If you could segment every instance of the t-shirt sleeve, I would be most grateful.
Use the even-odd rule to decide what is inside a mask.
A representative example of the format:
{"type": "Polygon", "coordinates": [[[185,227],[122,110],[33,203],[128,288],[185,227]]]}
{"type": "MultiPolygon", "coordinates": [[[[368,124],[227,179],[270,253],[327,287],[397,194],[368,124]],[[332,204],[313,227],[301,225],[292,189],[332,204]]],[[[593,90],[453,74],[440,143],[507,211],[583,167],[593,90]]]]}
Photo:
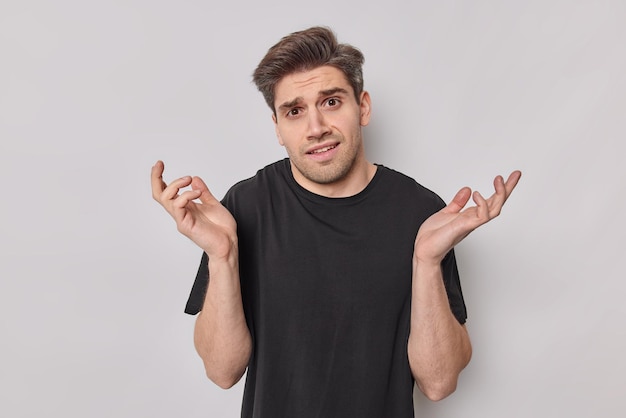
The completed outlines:
{"type": "Polygon", "coordinates": [[[184,312],[191,315],[196,315],[202,310],[209,279],[208,260],[207,253],[203,252],[200,263],[193,286],[192,287],[184,312]]]}
{"type": "Polygon", "coordinates": [[[467,311],[462,292],[459,275],[454,250],[451,250],[442,261],[442,274],[450,306],[452,312],[461,325],[467,321],[467,311]]]}

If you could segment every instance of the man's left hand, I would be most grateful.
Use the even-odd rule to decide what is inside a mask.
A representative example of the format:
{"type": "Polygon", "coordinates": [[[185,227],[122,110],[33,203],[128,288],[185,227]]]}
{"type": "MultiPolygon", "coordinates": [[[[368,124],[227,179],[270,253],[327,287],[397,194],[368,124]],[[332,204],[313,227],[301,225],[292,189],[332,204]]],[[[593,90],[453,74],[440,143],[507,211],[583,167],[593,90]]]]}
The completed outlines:
{"type": "Polygon", "coordinates": [[[493,219],[499,215],[504,204],[516,186],[521,176],[521,171],[513,171],[505,182],[502,176],[497,176],[494,180],[495,193],[486,200],[478,191],[473,191],[468,187],[463,187],[446,207],[431,216],[421,225],[416,238],[414,250],[414,260],[438,265],[449,251],[475,229],[493,219]],[[471,195],[476,205],[463,210],[471,195]]]}

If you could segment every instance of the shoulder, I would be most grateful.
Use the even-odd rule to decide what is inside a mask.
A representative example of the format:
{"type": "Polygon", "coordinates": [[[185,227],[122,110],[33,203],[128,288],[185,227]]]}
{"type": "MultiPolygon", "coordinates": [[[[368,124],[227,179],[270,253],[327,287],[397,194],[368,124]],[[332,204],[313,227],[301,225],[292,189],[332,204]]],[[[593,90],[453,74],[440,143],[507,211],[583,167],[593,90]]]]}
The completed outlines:
{"type": "Polygon", "coordinates": [[[408,203],[412,202],[421,206],[431,209],[433,212],[439,210],[445,206],[445,203],[437,193],[419,183],[411,177],[398,171],[382,165],[378,165],[381,181],[382,189],[392,196],[396,195],[404,200],[408,203]]]}
{"type": "Polygon", "coordinates": [[[279,178],[283,177],[285,173],[285,168],[287,165],[287,160],[281,160],[268,165],[257,171],[255,175],[249,178],[239,181],[232,186],[227,193],[226,196],[253,193],[257,192],[259,187],[269,185],[275,182],[279,178]]]}
{"type": "Polygon", "coordinates": [[[266,196],[270,190],[283,182],[288,164],[288,160],[284,159],[270,164],[257,171],[255,175],[249,178],[240,181],[234,184],[227,192],[222,201],[223,204],[231,211],[237,207],[239,202],[253,202],[266,196]]]}

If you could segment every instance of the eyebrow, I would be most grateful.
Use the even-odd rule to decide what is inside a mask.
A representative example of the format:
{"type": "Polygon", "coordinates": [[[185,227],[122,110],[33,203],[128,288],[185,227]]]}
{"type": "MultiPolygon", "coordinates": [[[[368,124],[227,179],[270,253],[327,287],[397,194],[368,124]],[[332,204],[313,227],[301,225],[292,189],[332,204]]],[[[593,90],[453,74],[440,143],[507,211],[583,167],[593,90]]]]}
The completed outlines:
{"type": "Polygon", "coordinates": [[[343,88],[339,87],[335,87],[327,90],[320,91],[318,95],[319,96],[328,96],[333,95],[339,93],[345,94],[349,94],[347,90],[343,88]]]}
{"type": "Polygon", "coordinates": [[[303,97],[299,96],[292,100],[287,102],[285,102],[279,106],[279,109],[282,110],[286,110],[291,108],[295,106],[303,100],[303,97]]]}
{"type": "MultiPolygon", "coordinates": [[[[318,94],[318,97],[328,96],[333,95],[339,93],[345,94],[349,94],[347,90],[343,88],[339,87],[329,89],[320,91],[318,94]]],[[[277,107],[281,110],[286,110],[291,108],[295,106],[305,99],[301,96],[300,96],[290,101],[285,102],[277,107]]]]}

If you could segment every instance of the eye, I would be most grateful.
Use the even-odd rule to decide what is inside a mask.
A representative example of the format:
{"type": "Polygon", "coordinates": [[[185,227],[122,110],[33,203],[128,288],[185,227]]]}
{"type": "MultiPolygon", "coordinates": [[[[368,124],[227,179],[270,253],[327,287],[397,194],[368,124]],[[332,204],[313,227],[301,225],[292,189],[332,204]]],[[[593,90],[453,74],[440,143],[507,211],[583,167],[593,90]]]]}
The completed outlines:
{"type": "Polygon", "coordinates": [[[287,116],[290,117],[294,117],[299,115],[300,111],[300,109],[298,108],[292,108],[287,112],[287,116]]]}
{"type": "Polygon", "coordinates": [[[335,97],[327,99],[326,104],[327,106],[332,107],[336,107],[340,105],[341,101],[337,98],[333,98],[335,97]]]}

